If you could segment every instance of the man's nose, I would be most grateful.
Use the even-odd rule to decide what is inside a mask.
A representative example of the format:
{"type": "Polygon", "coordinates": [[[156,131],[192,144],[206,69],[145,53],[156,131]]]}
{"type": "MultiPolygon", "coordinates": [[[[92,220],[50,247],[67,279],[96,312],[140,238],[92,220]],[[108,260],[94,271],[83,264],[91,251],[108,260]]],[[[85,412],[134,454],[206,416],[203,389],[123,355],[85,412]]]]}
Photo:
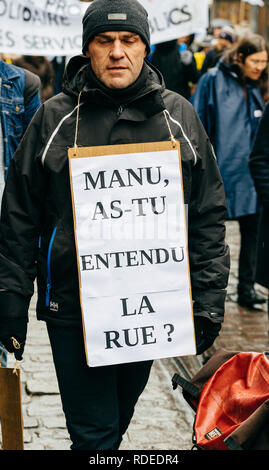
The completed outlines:
{"type": "Polygon", "coordinates": [[[110,56],[115,59],[119,59],[123,57],[124,55],[124,50],[121,41],[117,39],[118,40],[114,40],[112,46],[110,53],[110,56]]]}

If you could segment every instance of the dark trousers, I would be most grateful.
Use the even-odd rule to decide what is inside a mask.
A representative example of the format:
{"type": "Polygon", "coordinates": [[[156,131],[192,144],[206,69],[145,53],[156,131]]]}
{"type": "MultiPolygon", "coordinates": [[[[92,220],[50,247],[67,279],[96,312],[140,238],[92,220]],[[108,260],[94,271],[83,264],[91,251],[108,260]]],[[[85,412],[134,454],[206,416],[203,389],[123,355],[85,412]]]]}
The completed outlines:
{"type": "Polygon", "coordinates": [[[241,236],[241,242],[239,258],[239,273],[238,271],[239,283],[238,287],[240,291],[240,289],[249,288],[253,287],[254,283],[256,263],[257,251],[257,243],[258,221],[258,215],[254,214],[238,218],[241,236]]]}
{"type": "Polygon", "coordinates": [[[64,413],[66,418],[67,427],[72,443],[71,450],[103,450],[118,449],[119,445],[133,415],[135,404],[147,383],[152,365],[152,361],[100,367],[89,367],[86,362],[82,330],[78,328],[72,328],[47,325],[64,413]]]}

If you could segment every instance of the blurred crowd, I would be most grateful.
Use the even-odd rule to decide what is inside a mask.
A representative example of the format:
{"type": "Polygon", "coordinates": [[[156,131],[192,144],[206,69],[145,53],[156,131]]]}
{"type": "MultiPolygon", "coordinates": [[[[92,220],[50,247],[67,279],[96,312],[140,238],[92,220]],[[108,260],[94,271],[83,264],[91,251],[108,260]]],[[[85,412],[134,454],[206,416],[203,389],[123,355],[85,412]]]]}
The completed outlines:
{"type": "MultiPolygon", "coordinates": [[[[268,216],[263,214],[263,201],[257,190],[258,185],[255,165],[257,144],[256,137],[260,121],[265,111],[269,96],[268,67],[269,50],[266,41],[262,36],[241,30],[232,24],[216,21],[202,39],[193,35],[153,46],[148,60],[162,72],[166,87],[182,95],[192,103],[203,125],[213,147],[224,184],[227,204],[227,219],[238,221],[241,236],[238,273],[237,301],[240,306],[256,311],[262,311],[266,302],[265,298],[255,291],[255,281],[269,288],[268,273],[265,261],[268,257],[268,248],[264,238],[269,236],[268,223],[268,216]]],[[[265,169],[268,165],[269,155],[260,157],[264,160],[262,174],[259,174],[264,186],[269,186],[265,169]]]]}
{"type": "Polygon", "coordinates": [[[13,54],[0,54],[0,58],[7,63],[15,65],[25,69],[35,74],[40,78],[41,84],[41,88],[40,93],[42,102],[44,102],[61,91],[61,84],[66,62],[66,57],[62,56],[49,57],[39,56],[29,56],[27,55],[21,56],[13,54]]]}
{"type": "MultiPolygon", "coordinates": [[[[218,61],[227,49],[233,45],[238,37],[237,28],[223,20],[223,27],[218,21],[214,27],[214,21],[209,28],[206,35],[202,36],[193,34],[176,39],[151,46],[151,52],[147,59],[159,69],[163,76],[167,88],[180,94],[189,99],[192,94],[201,75],[216,65],[218,61]]],[[[61,56],[50,57],[9,54],[0,53],[0,59],[8,63],[21,67],[38,75],[41,81],[41,100],[44,102],[61,91],[61,84],[65,67],[69,57],[61,56]]]]}

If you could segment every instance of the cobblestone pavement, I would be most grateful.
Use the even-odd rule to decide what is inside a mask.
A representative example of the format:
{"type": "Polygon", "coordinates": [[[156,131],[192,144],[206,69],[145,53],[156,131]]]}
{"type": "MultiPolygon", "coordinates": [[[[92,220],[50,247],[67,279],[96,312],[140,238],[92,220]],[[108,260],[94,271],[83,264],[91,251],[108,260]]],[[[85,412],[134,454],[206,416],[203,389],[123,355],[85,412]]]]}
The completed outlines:
{"type": "MultiPolygon", "coordinates": [[[[63,413],[45,324],[35,320],[34,301],[31,306],[29,329],[21,371],[24,433],[25,450],[70,450],[70,442],[66,427],[63,413]]],[[[149,382],[138,403],[131,423],[125,435],[121,446],[121,450],[187,450],[191,448],[191,439],[194,414],[183,398],[180,390],[173,391],[171,385],[171,378],[177,370],[175,362],[169,359],[155,361],[153,367],[149,382]]],[[[251,351],[264,351],[269,349],[268,338],[268,321],[267,312],[250,312],[239,307],[236,303],[237,264],[239,243],[238,227],[236,222],[230,222],[227,226],[227,238],[231,251],[232,264],[227,299],[225,320],[220,336],[214,346],[232,350],[251,351]]],[[[200,358],[194,357],[196,366],[202,365],[200,358]]],[[[8,367],[13,367],[13,360],[10,355],[8,367]]],[[[257,286],[260,292],[266,292],[261,287],[257,286]]]]}

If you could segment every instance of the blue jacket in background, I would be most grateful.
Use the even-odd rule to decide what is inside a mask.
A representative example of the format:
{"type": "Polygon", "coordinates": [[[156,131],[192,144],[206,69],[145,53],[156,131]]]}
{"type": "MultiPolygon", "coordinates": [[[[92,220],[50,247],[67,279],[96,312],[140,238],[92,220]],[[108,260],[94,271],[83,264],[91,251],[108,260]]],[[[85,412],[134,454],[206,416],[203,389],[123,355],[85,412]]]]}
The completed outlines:
{"type": "Polygon", "coordinates": [[[192,98],[192,102],[202,122],[215,150],[219,168],[224,182],[227,203],[228,219],[234,219],[243,216],[257,213],[257,196],[252,177],[249,170],[248,163],[258,125],[264,108],[263,101],[259,89],[249,82],[246,95],[236,75],[227,63],[221,60],[216,67],[204,74],[199,81],[195,92],[192,98]]]}
{"type": "Polygon", "coordinates": [[[40,78],[34,74],[19,67],[12,65],[0,60],[0,104],[1,120],[4,144],[4,152],[5,176],[11,159],[27,127],[36,111],[41,104],[39,93],[40,85],[40,78]]]}

